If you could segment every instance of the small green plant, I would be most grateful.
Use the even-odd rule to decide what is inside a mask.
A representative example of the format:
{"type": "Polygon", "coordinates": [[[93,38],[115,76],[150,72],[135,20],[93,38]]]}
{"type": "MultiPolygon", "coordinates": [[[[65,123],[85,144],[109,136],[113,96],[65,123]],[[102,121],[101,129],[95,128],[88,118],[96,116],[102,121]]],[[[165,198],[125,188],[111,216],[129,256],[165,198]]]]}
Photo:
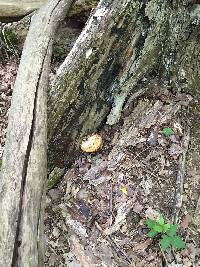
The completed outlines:
{"type": "Polygon", "coordinates": [[[174,130],[173,132],[172,128],[166,127],[167,128],[163,128],[162,131],[163,135],[167,136],[166,137],[170,136],[174,134],[174,130]]]}
{"type": "Polygon", "coordinates": [[[161,214],[158,220],[155,220],[147,219],[146,224],[150,230],[147,235],[148,237],[153,238],[157,236],[161,237],[160,238],[160,245],[162,250],[166,250],[168,248],[181,249],[185,248],[185,244],[180,237],[176,234],[178,226],[175,224],[171,224],[165,223],[164,219],[162,215],[161,214]]]}

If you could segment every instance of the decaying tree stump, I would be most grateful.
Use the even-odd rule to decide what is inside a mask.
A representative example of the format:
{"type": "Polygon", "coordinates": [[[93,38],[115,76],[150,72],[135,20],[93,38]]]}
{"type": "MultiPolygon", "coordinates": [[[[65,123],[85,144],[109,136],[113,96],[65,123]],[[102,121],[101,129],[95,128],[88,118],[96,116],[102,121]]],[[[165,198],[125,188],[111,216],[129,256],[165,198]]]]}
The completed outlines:
{"type": "Polygon", "coordinates": [[[61,168],[72,159],[72,155],[78,148],[80,139],[85,135],[94,131],[105,121],[111,125],[118,121],[122,111],[128,103],[143,92],[138,90],[138,85],[148,84],[152,79],[179,89],[190,91],[195,97],[199,98],[200,72],[199,56],[200,52],[199,42],[200,38],[200,5],[182,1],[168,1],[152,0],[148,1],[116,0],[102,0],[88,21],[86,26],[73,48],[60,68],[54,84],[50,89],[48,101],[48,134],[49,146],[48,161],[50,171],[56,166],[61,168]]]}
{"type": "Polygon", "coordinates": [[[46,131],[46,91],[48,83],[49,64],[51,56],[51,50],[53,37],[59,21],[65,15],[74,1],[72,0],[51,0],[46,6],[42,8],[37,14],[33,16],[29,32],[25,44],[14,88],[11,108],[9,119],[6,143],[1,172],[0,183],[0,205],[1,209],[0,224],[0,267],[18,266],[22,267],[33,266],[43,266],[43,244],[42,240],[43,206],[43,195],[45,195],[45,188],[47,164],[46,151],[47,140],[46,131]]]}

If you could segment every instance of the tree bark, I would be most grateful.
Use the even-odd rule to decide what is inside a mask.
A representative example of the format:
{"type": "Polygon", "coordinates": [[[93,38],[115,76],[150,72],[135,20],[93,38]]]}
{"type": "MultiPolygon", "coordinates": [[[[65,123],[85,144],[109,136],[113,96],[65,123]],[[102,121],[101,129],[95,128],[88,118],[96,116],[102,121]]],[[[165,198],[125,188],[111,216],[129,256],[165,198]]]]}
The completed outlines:
{"type": "Polygon", "coordinates": [[[101,0],[95,12],[89,19],[82,33],[59,70],[54,84],[50,89],[48,100],[48,138],[49,144],[48,161],[50,171],[56,166],[61,168],[72,160],[74,152],[78,151],[81,138],[85,135],[94,131],[105,121],[109,124],[114,124],[119,120],[121,113],[131,100],[140,95],[146,90],[151,90],[146,85],[153,80],[173,87],[177,90],[186,90],[199,99],[200,71],[199,57],[200,53],[199,41],[200,37],[200,5],[182,1],[152,0],[148,1],[116,0],[101,0]]]}
{"type": "Polygon", "coordinates": [[[34,266],[43,266],[42,232],[43,214],[43,198],[45,191],[47,163],[46,152],[47,141],[46,130],[46,91],[48,82],[49,66],[51,55],[52,40],[57,26],[60,19],[62,19],[74,1],[72,0],[52,0],[33,17],[28,35],[25,44],[13,92],[11,109],[9,119],[6,143],[1,172],[0,185],[0,207],[2,207],[0,219],[0,267],[18,266],[22,267],[34,266]]]}

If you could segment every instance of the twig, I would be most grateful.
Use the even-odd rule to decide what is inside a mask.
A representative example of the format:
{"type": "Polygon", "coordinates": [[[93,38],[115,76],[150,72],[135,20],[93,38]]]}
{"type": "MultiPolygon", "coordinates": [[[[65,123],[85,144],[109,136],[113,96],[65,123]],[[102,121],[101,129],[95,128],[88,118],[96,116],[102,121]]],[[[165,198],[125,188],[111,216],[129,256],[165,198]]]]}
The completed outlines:
{"type": "Polygon", "coordinates": [[[197,221],[197,225],[200,220],[200,197],[199,195],[199,199],[198,199],[196,207],[193,218],[194,218],[194,221],[197,221]]]}
{"type": "Polygon", "coordinates": [[[128,213],[129,213],[133,206],[134,200],[135,202],[136,197],[133,198],[128,200],[120,205],[117,211],[117,213],[115,217],[115,221],[113,225],[108,228],[107,228],[103,231],[105,235],[110,235],[114,233],[119,230],[125,219],[128,213]]]}
{"type": "Polygon", "coordinates": [[[166,257],[164,252],[161,248],[160,244],[159,243],[160,250],[163,257],[165,261],[167,266],[171,266],[170,265],[166,257]]]}
{"type": "Polygon", "coordinates": [[[133,161],[137,159],[141,154],[151,149],[149,148],[151,147],[148,147],[144,149],[135,156],[132,160],[133,161]]]}
{"type": "Polygon", "coordinates": [[[134,101],[136,101],[134,100],[143,95],[144,95],[144,94],[147,90],[147,88],[142,88],[140,89],[136,92],[131,95],[129,99],[125,105],[124,110],[128,109],[129,105],[134,101]]]}
{"type": "Polygon", "coordinates": [[[190,138],[190,128],[188,127],[184,134],[182,142],[182,146],[183,152],[179,159],[179,167],[177,175],[176,186],[175,199],[174,203],[173,222],[176,223],[177,223],[178,217],[182,204],[182,200],[183,188],[185,173],[185,167],[186,155],[188,150],[190,138]]]}
{"type": "Polygon", "coordinates": [[[110,215],[111,213],[110,218],[110,227],[112,225],[113,219],[113,188],[112,179],[111,181],[111,185],[110,200],[110,215]]]}
{"type": "Polygon", "coordinates": [[[119,258],[123,257],[125,261],[129,264],[132,264],[132,262],[128,257],[124,251],[122,251],[122,250],[115,242],[110,236],[107,236],[103,235],[103,230],[99,224],[97,223],[99,222],[95,222],[95,225],[96,227],[101,233],[104,237],[109,243],[111,246],[115,251],[118,257],[121,257],[119,258]]]}

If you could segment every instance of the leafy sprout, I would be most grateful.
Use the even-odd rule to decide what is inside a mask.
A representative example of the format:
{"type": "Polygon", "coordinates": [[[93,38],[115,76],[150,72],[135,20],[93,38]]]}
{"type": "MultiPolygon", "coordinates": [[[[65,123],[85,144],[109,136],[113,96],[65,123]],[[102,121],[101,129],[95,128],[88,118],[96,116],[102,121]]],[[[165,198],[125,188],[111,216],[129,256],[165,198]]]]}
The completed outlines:
{"type": "Polygon", "coordinates": [[[159,219],[155,220],[148,219],[146,220],[146,224],[150,230],[147,235],[148,237],[153,238],[157,236],[161,237],[160,238],[160,244],[161,248],[163,251],[167,249],[168,248],[180,249],[184,249],[185,248],[185,244],[180,237],[176,234],[178,226],[175,224],[173,224],[165,223],[164,219],[162,215],[160,215],[159,219]]]}
{"type": "Polygon", "coordinates": [[[162,129],[162,134],[166,136],[167,137],[168,137],[174,134],[174,130],[173,132],[172,128],[167,127],[162,129]]]}

